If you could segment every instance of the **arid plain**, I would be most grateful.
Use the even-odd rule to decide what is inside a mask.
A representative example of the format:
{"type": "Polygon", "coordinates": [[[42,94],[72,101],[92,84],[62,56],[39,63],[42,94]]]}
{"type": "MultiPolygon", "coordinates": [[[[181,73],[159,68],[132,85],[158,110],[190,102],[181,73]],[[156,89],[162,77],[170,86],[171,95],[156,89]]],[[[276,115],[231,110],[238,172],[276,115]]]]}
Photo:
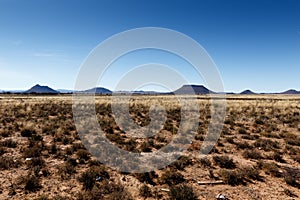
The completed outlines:
{"type": "MultiPolygon", "coordinates": [[[[218,194],[224,195],[229,199],[300,199],[300,95],[226,95],[226,115],[220,138],[214,148],[207,156],[200,158],[196,156],[201,149],[201,145],[206,138],[207,129],[210,123],[211,115],[209,96],[197,96],[196,102],[200,108],[199,127],[192,142],[185,155],[167,167],[147,173],[125,173],[119,172],[96,160],[84,146],[77,132],[73,119],[71,95],[4,95],[0,96],[0,199],[118,199],[215,199],[218,194]]],[[[176,134],[180,123],[180,106],[175,97],[170,95],[150,96],[137,95],[132,98],[130,105],[130,115],[141,127],[150,123],[149,111],[150,103],[149,99],[156,100],[166,107],[167,119],[162,130],[152,137],[144,139],[133,139],[120,129],[114,120],[110,105],[110,96],[96,96],[96,111],[99,122],[108,139],[120,148],[134,152],[153,152],[168,144],[176,134]]]]}

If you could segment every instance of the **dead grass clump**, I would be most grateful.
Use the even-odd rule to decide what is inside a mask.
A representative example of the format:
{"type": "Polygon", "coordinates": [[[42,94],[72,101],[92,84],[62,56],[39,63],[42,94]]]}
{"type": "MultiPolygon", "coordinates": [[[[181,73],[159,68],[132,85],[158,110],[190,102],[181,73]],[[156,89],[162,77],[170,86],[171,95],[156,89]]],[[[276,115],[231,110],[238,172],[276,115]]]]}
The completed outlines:
{"type": "Polygon", "coordinates": [[[197,200],[198,198],[192,187],[185,184],[181,184],[183,185],[173,186],[170,189],[169,195],[171,200],[197,200]]]}
{"type": "Polygon", "coordinates": [[[297,137],[293,139],[290,138],[286,139],[286,143],[293,146],[300,146],[300,137],[297,137]]]}
{"type": "Polygon", "coordinates": [[[29,147],[24,150],[23,154],[24,158],[28,158],[39,157],[41,155],[42,147],[38,145],[34,145],[33,147],[29,147]]]}
{"type": "Polygon", "coordinates": [[[1,156],[7,152],[5,148],[4,147],[0,147],[0,156],[1,156]]]}
{"type": "Polygon", "coordinates": [[[254,150],[245,150],[242,155],[243,155],[244,158],[249,159],[257,159],[255,160],[261,159],[263,158],[262,154],[257,150],[256,149],[254,150]]]}
{"type": "Polygon", "coordinates": [[[85,172],[83,172],[83,174],[77,179],[83,184],[83,188],[86,190],[91,190],[94,186],[96,182],[96,173],[94,171],[90,170],[89,170],[85,172]]]}
{"type": "Polygon", "coordinates": [[[278,142],[276,141],[275,141],[268,139],[259,139],[255,141],[254,145],[255,147],[259,147],[266,151],[268,151],[276,149],[280,149],[280,146],[278,142]]]}
{"type": "Polygon", "coordinates": [[[139,192],[142,197],[147,198],[148,197],[152,197],[152,192],[150,187],[145,184],[144,184],[139,188],[139,192]]]}
{"type": "Polygon", "coordinates": [[[134,178],[135,176],[141,183],[145,183],[153,185],[156,185],[155,180],[158,176],[154,171],[150,171],[152,172],[140,173],[138,173],[134,174],[134,178]]]}
{"type": "Polygon", "coordinates": [[[87,190],[78,194],[77,197],[78,200],[96,200],[101,199],[114,200],[118,200],[122,199],[127,200],[132,200],[132,197],[128,191],[122,185],[118,183],[114,183],[110,181],[103,181],[103,183],[99,184],[95,184],[93,188],[91,190],[87,190]]]}
{"type": "Polygon", "coordinates": [[[25,190],[32,192],[38,191],[41,187],[40,180],[36,175],[29,175],[25,177],[24,180],[25,186],[25,190]]]}
{"type": "Polygon", "coordinates": [[[60,166],[58,166],[58,175],[60,175],[61,179],[64,180],[69,180],[74,173],[76,173],[76,170],[74,166],[69,163],[66,163],[60,166]]]}
{"type": "Polygon", "coordinates": [[[253,149],[253,146],[248,143],[249,142],[244,141],[236,143],[237,148],[240,149],[253,149]]]}
{"type": "Polygon", "coordinates": [[[199,160],[201,166],[207,168],[211,168],[212,166],[211,161],[206,157],[202,158],[199,160]]]}
{"type": "Polygon", "coordinates": [[[170,166],[170,167],[180,170],[184,170],[184,168],[190,165],[192,165],[192,160],[186,156],[182,156],[171,165],[170,166]]]}
{"type": "Polygon", "coordinates": [[[16,142],[11,139],[6,139],[8,140],[1,141],[0,146],[6,147],[9,148],[16,148],[17,146],[17,142],[16,142]]]}
{"type": "Polygon", "coordinates": [[[33,129],[29,128],[26,128],[21,131],[21,136],[24,137],[33,137],[31,136],[36,134],[36,131],[33,129]]]}
{"type": "Polygon", "coordinates": [[[285,163],[286,162],[283,158],[282,153],[281,153],[277,151],[276,151],[272,153],[270,158],[276,161],[281,163],[285,163]]]}
{"type": "Polygon", "coordinates": [[[282,175],[282,173],[281,173],[277,164],[273,162],[269,162],[271,163],[264,163],[260,164],[262,168],[265,172],[266,174],[270,174],[272,176],[277,177],[281,177],[282,175]]]}
{"type": "Polygon", "coordinates": [[[240,129],[239,127],[238,133],[240,134],[244,134],[242,135],[248,134],[247,130],[245,128],[241,127],[240,129]]]}
{"type": "Polygon", "coordinates": [[[213,159],[216,164],[222,168],[230,169],[234,169],[236,166],[232,158],[230,158],[227,156],[213,156],[213,159]]]}
{"type": "Polygon", "coordinates": [[[219,173],[221,178],[226,184],[234,186],[240,185],[244,185],[245,183],[243,175],[240,171],[236,170],[228,170],[222,169],[219,173]]]}
{"type": "Polygon", "coordinates": [[[250,166],[246,166],[240,169],[240,173],[243,175],[244,179],[248,179],[261,181],[262,179],[262,177],[260,175],[260,170],[256,167],[250,166]]]}
{"type": "Polygon", "coordinates": [[[20,164],[20,162],[16,161],[14,161],[14,159],[12,157],[2,156],[0,158],[0,169],[6,170],[7,169],[18,167],[20,164]]]}
{"type": "Polygon", "coordinates": [[[259,138],[259,135],[242,135],[241,137],[242,139],[251,140],[255,140],[259,138]]]}
{"type": "Polygon", "coordinates": [[[227,142],[231,144],[235,144],[234,138],[235,139],[234,137],[226,137],[226,142],[227,142]]]}
{"type": "Polygon", "coordinates": [[[90,154],[87,150],[83,149],[79,149],[81,150],[78,150],[76,154],[80,160],[81,160],[81,159],[86,161],[90,159],[90,154]]]}
{"type": "Polygon", "coordinates": [[[160,181],[162,184],[175,185],[182,183],[185,181],[184,177],[181,173],[174,171],[167,171],[165,172],[164,172],[160,178],[160,181]]]}
{"type": "Polygon", "coordinates": [[[298,179],[299,179],[297,175],[298,174],[300,175],[299,169],[298,169],[287,167],[286,169],[285,167],[284,177],[285,183],[289,185],[300,189],[300,184],[298,179]]]}

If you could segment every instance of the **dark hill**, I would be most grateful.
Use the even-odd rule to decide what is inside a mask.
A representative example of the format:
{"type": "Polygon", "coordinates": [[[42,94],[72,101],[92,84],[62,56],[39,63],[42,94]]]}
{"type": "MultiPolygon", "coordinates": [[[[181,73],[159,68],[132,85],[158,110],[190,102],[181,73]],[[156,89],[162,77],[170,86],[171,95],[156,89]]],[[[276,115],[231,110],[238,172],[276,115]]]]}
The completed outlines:
{"type": "Polygon", "coordinates": [[[280,93],[281,94],[300,94],[300,91],[297,91],[293,89],[289,89],[291,90],[288,90],[284,92],[280,93]]]}
{"type": "Polygon", "coordinates": [[[211,94],[216,92],[211,91],[202,85],[183,85],[182,87],[174,91],[175,94],[211,94]]]}
{"type": "Polygon", "coordinates": [[[241,94],[256,94],[250,90],[246,90],[240,93],[241,94]]]}
{"type": "Polygon", "coordinates": [[[34,86],[28,90],[23,93],[39,94],[58,94],[59,92],[47,86],[42,86],[38,84],[34,86]]]}
{"type": "Polygon", "coordinates": [[[112,94],[112,91],[109,90],[105,88],[101,87],[97,87],[95,88],[94,88],[83,91],[83,93],[87,93],[102,94],[112,94]]]}

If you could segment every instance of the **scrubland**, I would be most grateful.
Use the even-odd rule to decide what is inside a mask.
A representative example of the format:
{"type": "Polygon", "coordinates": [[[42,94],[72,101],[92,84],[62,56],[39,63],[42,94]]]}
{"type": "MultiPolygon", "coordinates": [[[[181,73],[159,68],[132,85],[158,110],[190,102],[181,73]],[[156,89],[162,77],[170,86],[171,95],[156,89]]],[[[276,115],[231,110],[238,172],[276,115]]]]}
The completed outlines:
{"type": "MultiPolygon", "coordinates": [[[[72,96],[65,95],[57,96],[43,96],[1,95],[0,100],[0,199],[52,199],[56,200],[71,199],[178,199],[216,199],[216,195],[223,194],[230,199],[296,199],[300,197],[300,95],[228,95],[226,103],[226,115],[220,138],[210,153],[206,156],[198,157],[201,147],[205,138],[212,114],[210,108],[210,100],[208,96],[199,96],[194,103],[199,105],[200,110],[199,125],[194,138],[185,154],[165,168],[145,173],[126,173],[117,171],[102,163],[90,154],[83,144],[74,124],[72,109],[72,96]]],[[[130,115],[137,124],[144,126],[150,123],[149,111],[151,100],[155,100],[165,106],[167,117],[166,122],[158,133],[149,138],[139,139],[132,138],[118,126],[114,119],[110,106],[110,96],[96,96],[96,111],[99,122],[108,139],[120,148],[129,151],[138,153],[145,152],[154,152],[168,144],[177,133],[181,118],[181,112],[179,102],[172,96],[134,96],[130,104],[130,115]]]]}

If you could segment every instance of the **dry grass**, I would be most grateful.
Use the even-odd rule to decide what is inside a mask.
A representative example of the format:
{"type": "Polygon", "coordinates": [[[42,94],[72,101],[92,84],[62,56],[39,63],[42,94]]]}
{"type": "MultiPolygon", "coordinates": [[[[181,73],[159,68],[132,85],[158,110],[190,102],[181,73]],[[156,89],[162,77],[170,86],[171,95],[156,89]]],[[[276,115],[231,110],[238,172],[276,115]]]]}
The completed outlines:
{"type": "MultiPolygon", "coordinates": [[[[121,173],[105,166],[94,158],[85,148],[76,130],[73,120],[71,96],[34,96],[2,95],[0,99],[0,110],[1,114],[0,123],[0,199],[153,199],[214,199],[218,193],[223,193],[231,199],[284,199],[300,197],[299,185],[300,175],[300,115],[299,96],[277,95],[257,95],[249,96],[229,95],[227,102],[227,113],[222,133],[218,143],[207,157],[199,158],[198,155],[207,132],[211,116],[209,96],[200,96],[191,104],[198,104],[201,109],[200,113],[199,126],[196,136],[186,154],[166,168],[143,174],[133,174],[121,173]],[[225,184],[213,186],[196,184],[199,181],[215,181],[223,180],[225,184]],[[168,188],[170,192],[160,190],[168,188]]],[[[168,144],[177,133],[181,117],[179,102],[173,96],[135,96],[130,102],[130,114],[136,123],[143,126],[150,124],[150,115],[148,111],[152,103],[160,103],[166,108],[167,118],[162,130],[154,136],[146,139],[132,139],[118,125],[114,120],[110,107],[109,96],[96,96],[96,113],[102,128],[112,143],[125,150],[135,152],[153,152],[168,144]]]]}

